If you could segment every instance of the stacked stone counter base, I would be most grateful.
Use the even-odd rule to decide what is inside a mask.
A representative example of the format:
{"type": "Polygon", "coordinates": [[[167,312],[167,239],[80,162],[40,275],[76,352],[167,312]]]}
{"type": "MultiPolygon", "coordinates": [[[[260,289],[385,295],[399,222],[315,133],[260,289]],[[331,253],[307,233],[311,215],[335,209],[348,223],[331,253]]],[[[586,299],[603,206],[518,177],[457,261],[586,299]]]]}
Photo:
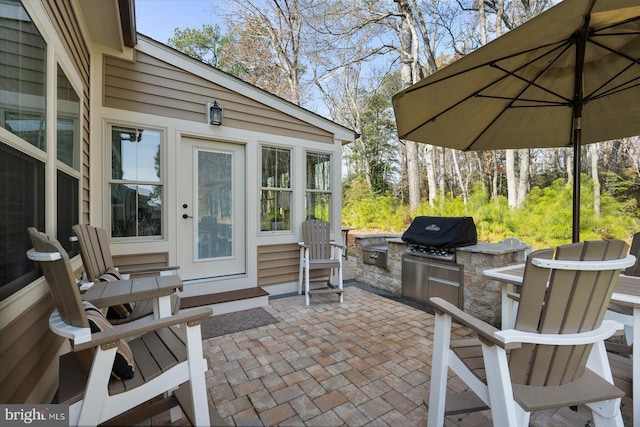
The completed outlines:
{"type": "MultiPolygon", "coordinates": [[[[483,276],[483,270],[525,262],[525,253],[530,252],[530,246],[523,243],[516,244],[509,243],[480,243],[473,245],[456,249],[456,263],[463,265],[464,274],[463,293],[464,311],[478,318],[500,328],[501,310],[501,284],[494,280],[489,280],[483,276]]],[[[397,296],[402,296],[402,257],[409,245],[400,239],[400,235],[392,234],[354,235],[356,250],[357,266],[355,279],[359,282],[397,296]],[[363,248],[387,246],[387,261],[386,268],[363,262],[363,248]]]]}
{"type": "Polygon", "coordinates": [[[358,235],[354,236],[355,240],[357,264],[356,275],[355,280],[372,287],[389,293],[396,296],[401,296],[401,283],[402,255],[408,246],[396,234],[372,234],[370,235],[358,235]],[[377,246],[387,246],[387,267],[383,268],[378,266],[364,263],[363,258],[363,248],[372,247],[377,246]]]}
{"type": "Polygon", "coordinates": [[[464,266],[464,311],[475,317],[493,325],[497,328],[501,328],[501,298],[502,286],[500,282],[483,277],[484,270],[525,262],[525,255],[531,248],[525,244],[515,246],[499,243],[479,243],[476,245],[460,248],[456,252],[456,262],[464,266]]]}

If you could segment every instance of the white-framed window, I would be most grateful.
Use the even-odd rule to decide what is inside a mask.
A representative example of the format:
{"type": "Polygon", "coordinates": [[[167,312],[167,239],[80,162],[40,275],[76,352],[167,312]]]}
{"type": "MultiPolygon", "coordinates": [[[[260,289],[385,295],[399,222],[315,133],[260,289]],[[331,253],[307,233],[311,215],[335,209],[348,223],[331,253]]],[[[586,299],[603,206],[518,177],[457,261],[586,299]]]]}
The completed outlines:
{"type": "Polygon", "coordinates": [[[72,234],[72,226],[79,223],[79,190],[81,179],[80,157],[81,147],[81,112],[80,97],[62,68],[58,63],[56,82],[56,179],[56,222],[57,238],[66,249],[70,256],[78,255],[78,248],[69,239],[72,234]]]}
{"type": "Polygon", "coordinates": [[[290,148],[270,146],[264,145],[261,151],[261,171],[260,216],[260,231],[291,231],[291,204],[292,200],[291,169],[292,150],[290,148]]]}
{"type": "Polygon", "coordinates": [[[26,229],[32,225],[42,231],[53,233],[70,255],[74,256],[78,251],[69,240],[72,225],[78,222],[80,211],[80,194],[81,170],[80,166],[82,102],[81,79],[72,66],[61,66],[62,61],[71,62],[62,48],[57,50],[53,43],[48,43],[23,4],[18,0],[2,0],[0,10],[0,113],[0,223],[0,300],[4,299],[35,280],[41,274],[34,263],[26,259],[26,251],[32,247],[26,229]],[[47,87],[50,80],[55,88],[47,87]]]}
{"type": "Polygon", "coordinates": [[[330,222],[331,204],[331,179],[332,175],[331,170],[331,154],[316,152],[307,152],[306,157],[306,184],[305,207],[305,219],[321,219],[330,222]]]}
{"type": "Polygon", "coordinates": [[[165,131],[150,128],[116,124],[111,124],[108,129],[111,138],[110,151],[110,173],[108,181],[108,192],[110,200],[111,238],[147,238],[152,237],[161,238],[163,234],[163,216],[164,185],[162,168],[163,162],[162,150],[165,131]]]}

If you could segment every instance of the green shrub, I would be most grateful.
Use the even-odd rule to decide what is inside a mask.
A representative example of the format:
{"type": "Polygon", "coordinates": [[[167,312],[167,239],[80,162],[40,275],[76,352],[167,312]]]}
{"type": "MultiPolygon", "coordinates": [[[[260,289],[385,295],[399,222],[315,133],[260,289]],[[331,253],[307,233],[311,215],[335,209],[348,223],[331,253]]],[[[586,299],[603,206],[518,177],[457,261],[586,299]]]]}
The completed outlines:
{"type": "MultiPolygon", "coordinates": [[[[548,247],[569,243],[572,239],[572,187],[560,178],[544,188],[533,187],[520,208],[509,209],[507,199],[502,196],[490,199],[488,191],[480,181],[474,185],[466,206],[461,197],[454,197],[450,194],[436,199],[432,205],[426,200],[421,203],[413,215],[409,215],[408,207],[391,195],[374,195],[363,180],[355,179],[344,193],[343,224],[360,229],[372,229],[400,233],[406,229],[414,216],[472,216],[477,228],[479,241],[495,242],[508,237],[515,237],[537,248],[548,247]]],[[[634,232],[640,231],[640,221],[635,200],[622,202],[605,193],[601,195],[600,216],[596,215],[593,208],[593,186],[586,176],[582,179],[580,221],[581,227],[580,234],[581,240],[592,240],[617,238],[629,241],[634,232]]]]}

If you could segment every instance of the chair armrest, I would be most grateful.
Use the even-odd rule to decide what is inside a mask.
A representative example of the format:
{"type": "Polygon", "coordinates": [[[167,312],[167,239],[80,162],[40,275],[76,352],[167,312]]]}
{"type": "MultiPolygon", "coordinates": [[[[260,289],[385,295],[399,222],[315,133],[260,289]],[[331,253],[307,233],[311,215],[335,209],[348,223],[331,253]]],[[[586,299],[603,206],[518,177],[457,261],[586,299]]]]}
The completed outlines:
{"type": "Polygon", "coordinates": [[[518,345],[507,347],[504,342],[495,337],[495,333],[499,331],[499,329],[464,312],[454,305],[438,297],[433,297],[429,299],[430,303],[437,312],[446,314],[450,316],[459,323],[473,330],[482,341],[490,345],[497,345],[506,349],[516,348],[521,347],[518,345]]]}
{"type": "Polygon", "coordinates": [[[126,338],[136,337],[148,332],[174,325],[186,323],[190,326],[200,323],[201,320],[211,315],[214,311],[209,307],[201,307],[197,308],[181,310],[178,314],[171,316],[158,319],[154,319],[150,316],[128,323],[117,325],[107,331],[96,333],[91,335],[91,340],[83,343],[78,343],[74,345],[74,351],[78,351],[95,347],[101,345],[107,345],[116,342],[121,339],[126,338]]]}
{"type": "Polygon", "coordinates": [[[546,344],[549,345],[585,345],[594,343],[609,338],[617,331],[625,327],[620,323],[612,320],[604,320],[599,328],[581,333],[561,334],[543,334],[532,332],[528,332],[512,329],[496,332],[495,337],[503,342],[507,345],[514,343],[546,344]]]}
{"type": "Polygon", "coordinates": [[[346,246],[343,244],[338,243],[334,242],[330,242],[330,245],[336,247],[338,247],[342,249],[345,249],[346,246]]]}
{"type": "Polygon", "coordinates": [[[303,242],[298,242],[298,245],[302,248],[308,248],[310,247],[303,242]]]}
{"type": "Polygon", "coordinates": [[[561,260],[537,258],[532,258],[532,264],[544,268],[563,270],[594,271],[615,270],[620,270],[635,264],[636,258],[632,255],[627,255],[625,258],[600,261],[585,261],[561,260]]]}

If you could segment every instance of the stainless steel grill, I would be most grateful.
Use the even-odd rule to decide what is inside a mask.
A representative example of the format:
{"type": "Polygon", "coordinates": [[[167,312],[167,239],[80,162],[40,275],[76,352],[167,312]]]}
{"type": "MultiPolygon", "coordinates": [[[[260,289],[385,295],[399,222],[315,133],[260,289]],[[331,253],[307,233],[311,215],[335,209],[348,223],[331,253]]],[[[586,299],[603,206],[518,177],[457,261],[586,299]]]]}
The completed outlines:
{"type": "Polygon", "coordinates": [[[428,304],[431,297],[440,297],[463,309],[464,267],[456,262],[456,247],[469,245],[477,242],[475,227],[471,218],[455,218],[417,217],[403,236],[403,240],[410,243],[402,258],[402,274],[401,283],[402,295],[428,304]]]}
{"type": "Polygon", "coordinates": [[[464,271],[463,266],[455,262],[455,250],[445,255],[433,255],[417,250],[408,249],[402,256],[402,274],[401,283],[402,295],[428,304],[430,297],[440,297],[460,308],[463,308],[463,293],[464,271]]]}
{"type": "Polygon", "coordinates": [[[447,261],[455,262],[455,249],[440,248],[436,248],[418,245],[410,245],[407,250],[407,253],[413,255],[421,257],[436,259],[447,261]]]}

